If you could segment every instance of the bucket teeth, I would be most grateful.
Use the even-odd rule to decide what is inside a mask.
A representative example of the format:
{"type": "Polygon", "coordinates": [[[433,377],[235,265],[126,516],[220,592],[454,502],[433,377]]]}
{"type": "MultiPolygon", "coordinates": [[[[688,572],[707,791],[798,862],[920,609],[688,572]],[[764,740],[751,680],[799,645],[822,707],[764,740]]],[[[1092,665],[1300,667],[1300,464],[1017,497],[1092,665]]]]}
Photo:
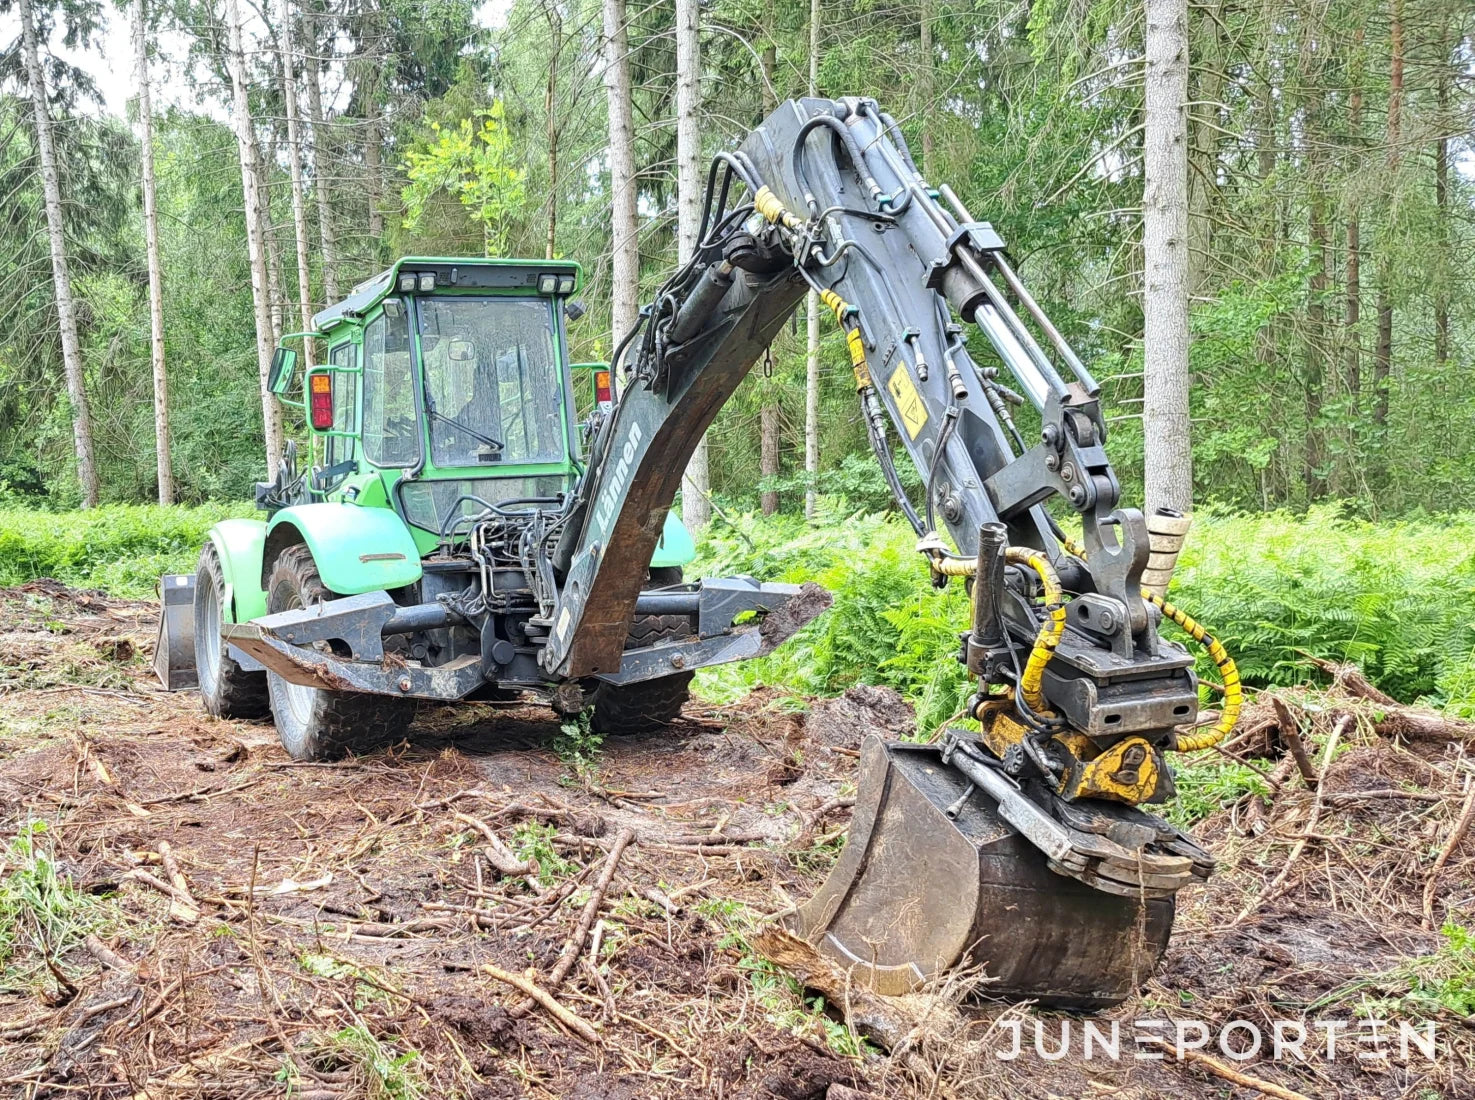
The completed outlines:
{"type": "Polygon", "coordinates": [[[1062,1007],[1096,1009],[1119,1003],[1150,975],[1168,941],[1177,889],[1203,880],[1214,869],[1211,857],[1169,823],[1127,805],[1092,802],[1063,803],[1040,784],[1019,784],[1003,772],[972,735],[952,731],[936,746],[867,739],[863,747],[855,816],[846,846],[825,884],[790,919],[790,926],[881,994],[908,992],[945,969],[977,963],[987,977],[982,993],[1062,1007]]]}

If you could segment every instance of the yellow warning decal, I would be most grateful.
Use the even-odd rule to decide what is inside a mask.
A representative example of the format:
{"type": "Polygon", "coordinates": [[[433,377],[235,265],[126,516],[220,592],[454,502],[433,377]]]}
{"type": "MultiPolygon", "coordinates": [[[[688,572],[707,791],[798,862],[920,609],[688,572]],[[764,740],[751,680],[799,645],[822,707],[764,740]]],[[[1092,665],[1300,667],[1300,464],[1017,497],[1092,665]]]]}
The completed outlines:
{"type": "Polygon", "coordinates": [[[887,388],[893,397],[906,429],[910,438],[915,440],[918,434],[927,423],[928,417],[927,411],[914,385],[904,361],[899,361],[887,384],[887,388]]]}

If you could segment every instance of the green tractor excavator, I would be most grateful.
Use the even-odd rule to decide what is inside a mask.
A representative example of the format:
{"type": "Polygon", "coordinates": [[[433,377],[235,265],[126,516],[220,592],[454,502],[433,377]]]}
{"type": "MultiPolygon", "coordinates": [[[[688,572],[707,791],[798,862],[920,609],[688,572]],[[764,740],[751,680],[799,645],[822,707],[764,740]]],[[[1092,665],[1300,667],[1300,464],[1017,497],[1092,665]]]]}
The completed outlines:
{"type": "Polygon", "coordinates": [[[696,668],[767,654],[829,605],[823,589],[732,578],[683,578],[694,547],[670,509],[696,443],[807,292],[816,292],[845,334],[860,408],[877,460],[936,585],[967,584],[974,612],[960,628],[957,656],[976,681],[960,710],[975,722],[924,744],[866,741],[850,838],[829,879],[790,925],[879,992],[905,992],[959,962],[983,964],[998,994],[1087,1009],[1117,1003],[1150,973],[1168,941],[1177,890],[1206,878],[1214,862],[1194,841],[1146,808],[1174,797],[1169,753],[1206,747],[1232,728],[1241,702],[1237,673],[1219,643],[1164,598],[1187,520],[1120,507],[1096,381],[1021,282],[996,231],[920,174],[894,121],[870,99],[788,101],[711,167],[698,247],[617,342],[613,364],[569,364],[564,329],[581,271],[569,261],[405,258],[314,318],[315,363],[283,346],[272,363],[271,391],[303,409],[311,437],[304,464],[292,448],[258,495],[266,520],[228,520],[213,528],[193,576],[167,577],[158,661],[171,687],[195,677],[207,711],[227,717],[272,716],[287,752],[307,761],[369,750],[404,735],[416,702],[531,696],[567,716],[592,705],[595,729],[614,734],[657,728],[677,716],[696,668]],[[1205,730],[1193,657],[1158,631],[1168,618],[1205,646],[1224,679],[1221,712],[1205,730]],[[575,418],[574,371],[591,370],[599,399],[583,424],[575,418]],[[899,452],[921,472],[924,497],[910,500],[894,465],[899,452]],[[1058,524],[1049,503],[1079,522],[1079,545],[1058,524]]]}

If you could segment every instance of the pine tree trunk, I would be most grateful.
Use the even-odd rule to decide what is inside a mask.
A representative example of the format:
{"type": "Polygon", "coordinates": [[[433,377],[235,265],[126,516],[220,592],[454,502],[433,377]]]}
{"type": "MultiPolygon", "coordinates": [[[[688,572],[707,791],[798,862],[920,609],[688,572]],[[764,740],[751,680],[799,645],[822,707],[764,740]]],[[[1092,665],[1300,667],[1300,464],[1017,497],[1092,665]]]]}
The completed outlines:
{"type": "Polygon", "coordinates": [[[544,258],[553,259],[556,255],[558,212],[560,198],[559,175],[559,152],[560,130],[556,105],[557,95],[557,77],[563,43],[563,24],[557,0],[548,0],[543,7],[549,26],[549,33],[554,46],[548,65],[545,84],[545,127],[549,172],[547,210],[547,232],[544,258]]]}
{"type": "Polygon", "coordinates": [[[284,329],[285,297],[282,280],[280,250],[271,203],[270,165],[275,159],[274,153],[277,143],[274,136],[264,150],[259,143],[259,137],[253,132],[253,140],[257,141],[255,162],[258,181],[258,215],[266,248],[269,311],[273,346],[280,343],[284,329]]]}
{"type": "MultiPolygon", "coordinates": [[[[675,11],[679,262],[684,265],[696,250],[700,229],[702,180],[700,169],[701,144],[698,113],[700,109],[700,89],[699,0],[676,0],[675,11]]],[[[704,434],[689,462],[683,483],[682,515],[686,526],[695,538],[710,522],[710,479],[707,438],[704,434]]]]}
{"type": "Polygon", "coordinates": [[[224,0],[228,35],[226,61],[232,87],[233,117],[241,169],[247,239],[251,271],[259,381],[262,404],[268,478],[274,477],[284,449],[283,427],[280,407],[268,388],[273,346],[265,236],[263,230],[254,137],[245,75],[241,19],[238,0],[224,0]]]}
{"type": "Polygon", "coordinates": [[[317,206],[322,275],[326,304],[332,304],[339,300],[336,235],[333,229],[330,185],[327,173],[328,158],[324,138],[325,123],[321,95],[320,64],[317,54],[321,37],[315,31],[310,37],[310,47],[306,55],[306,79],[311,126],[312,159],[317,206]]]}
{"type": "Polygon", "coordinates": [[[1326,354],[1326,299],[1329,286],[1329,230],[1326,215],[1325,175],[1327,168],[1324,151],[1326,140],[1321,96],[1327,74],[1314,43],[1325,31],[1320,21],[1304,20],[1305,35],[1299,55],[1299,82],[1305,97],[1302,113],[1303,160],[1309,188],[1306,322],[1303,337],[1303,407],[1305,422],[1302,479],[1308,500],[1315,502],[1327,494],[1325,427],[1322,423],[1322,410],[1327,383],[1326,354]]]}
{"type": "Polygon", "coordinates": [[[100,493],[94,454],[92,430],[65,241],[61,198],[51,117],[31,0],[19,0],[23,58],[31,95],[46,212],[55,297],[66,382],[71,409],[77,470],[84,508],[97,507],[100,493]]]}
{"type": "Polygon", "coordinates": [[[633,329],[638,319],[640,269],[633,113],[626,5],[625,0],[605,0],[603,9],[605,40],[605,80],[608,102],[612,215],[612,251],[611,274],[612,281],[611,348],[616,347],[633,329]]]}
{"type": "Polygon", "coordinates": [[[1145,498],[1149,511],[1164,507],[1187,511],[1192,504],[1188,355],[1189,343],[1187,217],[1187,151],[1186,114],[1188,55],[1186,0],[1146,0],[1146,103],[1144,141],[1145,180],[1143,205],[1145,498]]]}
{"type": "MultiPolygon", "coordinates": [[[[312,300],[305,190],[303,178],[299,120],[297,110],[296,83],[296,61],[293,48],[291,0],[281,0],[280,7],[281,22],[279,43],[287,133],[287,155],[291,192],[297,272],[300,331],[309,331],[312,327],[312,300]]],[[[313,341],[304,339],[304,360],[309,367],[313,364],[313,341]]]]}
{"type": "MultiPolygon", "coordinates": [[[[815,521],[817,510],[817,480],[819,468],[819,301],[817,295],[811,291],[807,296],[806,325],[805,455],[805,468],[808,481],[806,492],[805,515],[810,522],[815,521]]],[[[811,0],[809,23],[809,64],[808,95],[817,96],[818,67],[820,40],[820,0],[811,0]]]]}
{"type": "MultiPolygon", "coordinates": [[[[1344,332],[1346,385],[1351,398],[1353,409],[1357,410],[1361,389],[1361,242],[1360,201],[1357,187],[1349,189],[1346,233],[1344,332]]],[[[1361,55],[1366,31],[1360,26],[1354,30],[1352,87],[1349,93],[1348,114],[1350,140],[1358,150],[1352,166],[1354,174],[1361,168],[1360,148],[1362,133],[1363,99],[1361,55]]],[[[1354,415],[1352,425],[1353,439],[1359,435],[1358,418],[1354,415]]]]}
{"type": "MultiPolygon", "coordinates": [[[[1324,429],[1320,422],[1325,374],[1323,363],[1326,325],[1325,318],[1325,297],[1328,287],[1327,256],[1329,244],[1323,197],[1319,187],[1314,184],[1308,216],[1309,260],[1307,329],[1304,352],[1304,407],[1306,426],[1303,474],[1309,500],[1323,498],[1326,491],[1326,478],[1322,466],[1325,460],[1323,441],[1324,429]]],[[[1315,158],[1307,158],[1314,178],[1316,173],[1315,158]]],[[[1321,140],[1319,135],[1308,134],[1308,142],[1321,140]]]]}
{"type": "MultiPolygon", "coordinates": [[[[1390,248],[1384,247],[1380,252],[1378,268],[1377,329],[1374,369],[1374,423],[1381,429],[1386,428],[1389,409],[1389,393],[1393,344],[1393,310],[1390,291],[1391,269],[1390,248]]],[[[1390,0],[1390,78],[1389,82],[1386,156],[1389,172],[1389,186],[1396,189],[1396,177],[1400,161],[1400,151],[1404,73],[1403,24],[1403,0],[1390,0]]]]}
{"type": "Polygon", "coordinates": [[[1202,20],[1199,39],[1207,56],[1197,59],[1189,74],[1193,79],[1193,107],[1188,112],[1191,142],[1188,178],[1188,253],[1190,301],[1212,294],[1209,276],[1210,259],[1213,254],[1213,220],[1210,216],[1219,154],[1219,128],[1215,118],[1223,91],[1222,70],[1225,66],[1219,30],[1223,22],[1223,0],[1212,7],[1210,17],[1202,20]]]}
{"type": "Polygon", "coordinates": [[[174,501],[162,302],[162,281],[153,144],[150,77],[149,73],[146,0],[134,0],[134,42],[137,72],[142,186],[146,253],[149,287],[150,326],[150,351],[153,388],[156,459],[157,497],[160,505],[171,505],[174,501]]]}
{"type": "Polygon", "coordinates": [[[384,235],[384,223],[382,207],[383,198],[382,141],[380,112],[377,103],[371,98],[367,106],[368,115],[365,120],[364,157],[367,179],[366,191],[368,202],[368,231],[370,251],[377,255],[379,244],[384,235]]]}
{"type": "Polygon", "coordinates": [[[917,86],[920,99],[919,122],[921,133],[922,171],[925,176],[930,176],[934,169],[934,153],[935,145],[932,122],[935,91],[935,54],[933,34],[934,0],[920,0],[919,21],[919,42],[920,58],[917,73],[917,86]]]}
{"type": "Polygon", "coordinates": [[[1433,296],[1434,316],[1434,358],[1437,366],[1443,367],[1448,363],[1450,354],[1450,290],[1449,141],[1447,136],[1452,122],[1449,113],[1449,73],[1446,59],[1442,57],[1436,93],[1439,133],[1435,145],[1435,201],[1440,255],[1433,296]]]}
{"type": "MultiPolygon", "coordinates": [[[[780,407],[775,401],[767,401],[760,408],[760,477],[765,480],[776,478],[780,471],[780,407]]],[[[780,507],[780,495],[775,489],[767,488],[761,492],[761,508],[763,516],[771,516],[777,513],[780,507]]]]}
{"type": "MultiPolygon", "coordinates": [[[[780,470],[780,439],[781,415],[776,386],[772,379],[764,378],[766,388],[760,410],[760,479],[770,481],[778,477],[780,470]]],[[[777,76],[777,55],[774,0],[767,0],[763,32],[764,44],[759,56],[763,80],[762,95],[762,110],[765,118],[777,108],[776,80],[777,76]]],[[[769,488],[762,491],[760,499],[762,514],[768,516],[776,514],[780,507],[780,497],[776,490],[769,488]]]]}

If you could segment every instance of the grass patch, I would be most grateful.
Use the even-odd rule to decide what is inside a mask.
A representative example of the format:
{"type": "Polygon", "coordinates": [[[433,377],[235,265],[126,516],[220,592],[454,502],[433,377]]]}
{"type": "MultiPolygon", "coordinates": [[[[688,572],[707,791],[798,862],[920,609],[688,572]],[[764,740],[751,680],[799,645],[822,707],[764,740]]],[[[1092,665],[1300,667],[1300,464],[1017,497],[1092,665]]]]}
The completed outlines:
{"type": "Polygon", "coordinates": [[[29,989],[42,981],[53,964],[65,974],[64,958],[91,934],[102,932],[119,918],[114,901],[85,893],[60,873],[49,847],[46,822],[33,820],[23,824],[0,857],[0,972],[7,986],[29,989]]]}
{"type": "Polygon", "coordinates": [[[1475,1016],[1475,931],[1455,923],[1447,923],[1441,931],[1445,941],[1435,953],[1412,961],[1402,972],[1410,988],[1404,1002],[1416,1013],[1431,1014],[1443,1009],[1467,1019],[1475,1016]]]}
{"type": "Polygon", "coordinates": [[[197,506],[111,505],[87,511],[49,512],[18,508],[0,508],[0,586],[11,586],[47,576],[76,587],[99,588],[118,596],[138,598],[153,596],[159,575],[192,571],[209,527],[222,519],[235,516],[260,517],[252,506],[241,502],[197,506]]]}
{"type": "Polygon", "coordinates": [[[369,1100],[421,1100],[430,1096],[429,1088],[420,1070],[420,1054],[412,1049],[401,1049],[395,1039],[384,1040],[376,1037],[362,1022],[345,1028],[322,1040],[310,1054],[314,1067],[325,1072],[349,1071],[351,1076],[350,1094],[369,1100]]]}
{"type": "MultiPolygon", "coordinates": [[[[1181,759],[1172,764],[1178,796],[1165,805],[1146,807],[1153,812],[1159,812],[1173,824],[1182,829],[1188,829],[1213,813],[1237,801],[1247,793],[1267,797],[1271,794],[1269,785],[1263,776],[1247,765],[1219,758],[1184,764],[1181,759]]],[[[1274,766],[1264,761],[1266,768],[1274,766]]]]}

